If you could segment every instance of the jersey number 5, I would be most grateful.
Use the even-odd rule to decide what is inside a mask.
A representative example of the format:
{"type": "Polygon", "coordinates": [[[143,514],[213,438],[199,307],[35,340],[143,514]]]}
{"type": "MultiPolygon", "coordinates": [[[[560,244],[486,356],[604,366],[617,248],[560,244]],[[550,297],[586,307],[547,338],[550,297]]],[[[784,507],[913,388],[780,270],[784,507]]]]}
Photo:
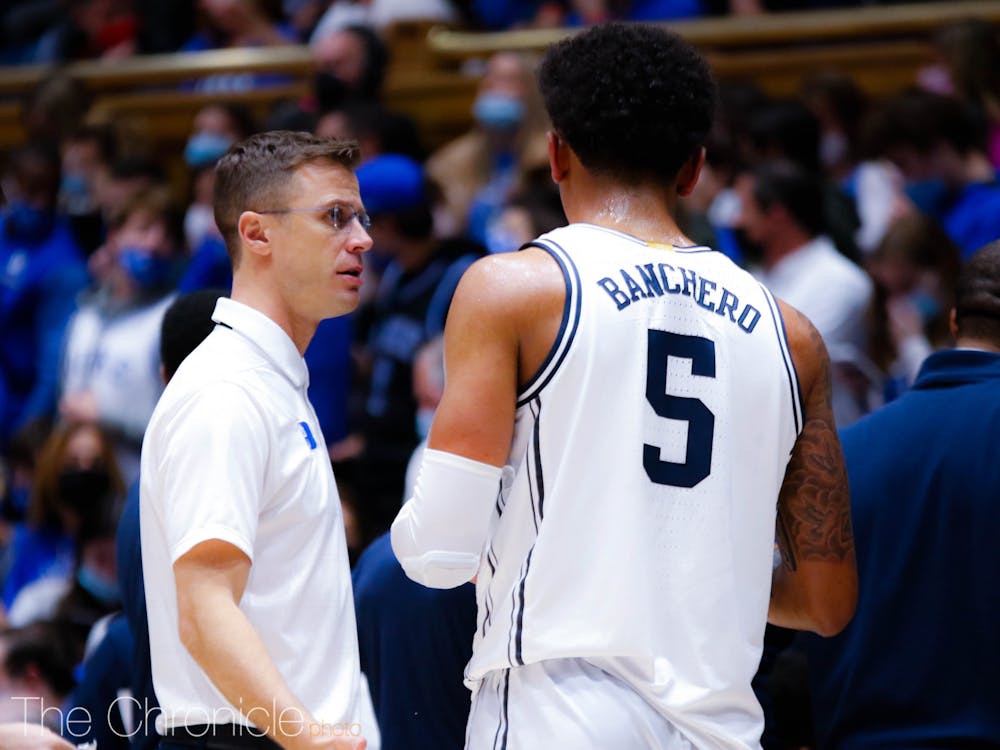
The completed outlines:
{"type": "Polygon", "coordinates": [[[716,369],[715,342],[702,337],[678,334],[649,328],[646,397],[658,417],[688,422],[686,458],[683,464],[662,460],[660,447],[647,444],[643,445],[643,465],[648,476],[654,483],[678,487],[693,488],[710,474],[714,434],[714,415],[701,400],[666,394],[667,370],[670,357],[690,359],[692,375],[714,378],[716,369]]]}

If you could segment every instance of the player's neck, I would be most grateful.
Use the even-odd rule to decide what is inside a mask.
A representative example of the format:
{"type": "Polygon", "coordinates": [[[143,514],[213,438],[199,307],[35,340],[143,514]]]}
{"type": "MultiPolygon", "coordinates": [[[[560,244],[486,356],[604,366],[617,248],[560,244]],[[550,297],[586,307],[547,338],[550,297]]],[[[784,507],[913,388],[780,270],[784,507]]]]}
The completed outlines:
{"type": "Polygon", "coordinates": [[[667,188],[635,187],[602,184],[595,180],[589,184],[563,191],[564,206],[567,218],[571,223],[584,222],[626,233],[646,242],[679,246],[689,246],[694,244],[679,228],[673,214],[676,204],[676,196],[672,185],[667,188]]]}

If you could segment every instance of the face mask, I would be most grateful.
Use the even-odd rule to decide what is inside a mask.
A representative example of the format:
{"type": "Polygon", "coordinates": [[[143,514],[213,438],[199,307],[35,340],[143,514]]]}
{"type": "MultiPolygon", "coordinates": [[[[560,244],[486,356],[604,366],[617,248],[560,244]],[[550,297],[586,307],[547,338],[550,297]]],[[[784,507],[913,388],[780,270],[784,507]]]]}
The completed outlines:
{"type": "Polygon", "coordinates": [[[192,167],[203,167],[214,163],[225,154],[232,142],[229,138],[215,133],[199,132],[189,138],[184,151],[184,157],[187,164],[192,167]]]}
{"type": "Polygon", "coordinates": [[[473,107],[473,114],[475,118],[483,127],[498,130],[510,130],[519,126],[524,118],[524,105],[522,101],[509,95],[485,93],[478,96],[473,107]]]}
{"type": "Polygon", "coordinates": [[[827,167],[835,165],[847,157],[849,145],[846,137],[840,132],[831,131],[823,134],[821,138],[820,147],[820,156],[822,164],[827,167]]]}
{"type": "Polygon", "coordinates": [[[61,204],[66,212],[73,215],[86,214],[94,208],[88,183],[81,174],[68,173],[63,176],[60,186],[60,196],[61,204]]]}
{"type": "Polygon", "coordinates": [[[166,286],[169,281],[172,265],[170,261],[137,248],[131,247],[125,247],[120,250],[118,261],[120,266],[141,290],[152,290],[166,286]]]}
{"type": "Polygon", "coordinates": [[[111,489],[111,479],[106,471],[94,469],[67,469],[60,473],[57,482],[58,493],[61,503],[66,507],[72,509],[82,516],[94,512],[101,504],[107,500],[111,489]]]}
{"type": "Polygon", "coordinates": [[[927,179],[929,180],[910,181],[905,184],[904,191],[909,199],[920,212],[935,217],[940,211],[949,191],[943,181],[939,179],[927,179]]]}
{"type": "Polygon", "coordinates": [[[910,302],[919,313],[925,325],[926,324],[937,317],[941,312],[941,306],[936,297],[929,293],[921,290],[914,290],[909,296],[910,302]]]}
{"type": "Polygon", "coordinates": [[[184,222],[184,232],[188,247],[192,252],[196,250],[205,238],[215,232],[214,212],[212,206],[208,205],[195,203],[190,206],[185,215],[184,222]]]}
{"type": "Polygon", "coordinates": [[[49,212],[20,201],[12,201],[8,208],[9,223],[10,229],[14,236],[22,240],[33,241],[44,239],[50,233],[53,223],[53,215],[49,212]]]}
{"type": "Polygon", "coordinates": [[[80,567],[77,573],[77,581],[82,588],[103,604],[110,606],[120,603],[120,593],[118,584],[116,580],[106,578],[101,574],[84,565],[80,567]]]}
{"type": "Polygon", "coordinates": [[[321,110],[337,108],[349,98],[352,92],[347,83],[337,76],[327,72],[318,72],[314,78],[314,90],[317,101],[321,110]]]}
{"type": "Polygon", "coordinates": [[[416,413],[415,424],[416,432],[421,440],[426,440],[429,434],[435,411],[435,409],[429,408],[418,408],[416,413]]]}

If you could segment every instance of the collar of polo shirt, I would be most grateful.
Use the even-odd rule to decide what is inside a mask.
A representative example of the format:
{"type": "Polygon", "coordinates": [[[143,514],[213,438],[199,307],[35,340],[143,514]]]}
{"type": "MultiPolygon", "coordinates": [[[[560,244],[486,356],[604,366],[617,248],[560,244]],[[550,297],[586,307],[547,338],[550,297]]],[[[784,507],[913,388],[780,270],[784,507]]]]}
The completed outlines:
{"type": "Polygon", "coordinates": [[[253,308],[228,298],[219,298],[212,319],[218,324],[228,327],[252,342],[275,367],[297,388],[307,388],[309,384],[309,373],[304,359],[299,353],[293,341],[281,327],[267,316],[253,308]]]}

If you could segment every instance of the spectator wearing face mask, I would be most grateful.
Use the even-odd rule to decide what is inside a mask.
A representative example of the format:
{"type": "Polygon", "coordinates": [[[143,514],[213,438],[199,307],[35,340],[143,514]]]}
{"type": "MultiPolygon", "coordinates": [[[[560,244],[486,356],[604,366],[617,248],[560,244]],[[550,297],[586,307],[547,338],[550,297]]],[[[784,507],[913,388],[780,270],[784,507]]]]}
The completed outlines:
{"type": "Polygon", "coordinates": [[[128,483],[137,473],[140,442],[146,425],[163,388],[159,373],[159,329],[164,312],[172,300],[181,240],[180,221],[165,191],[153,190],[135,195],[112,223],[107,244],[109,266],[95,295],[82,305],[68,326],[61,382],[60,414],[69,421],[98,423],[114,436],[119,464],[128,483]]]}
{"type": "Polygon", "coordinates": [[[440,186],[455,228],[460,231],[464,229],[477,241],[485,242],[488,225],[497,217],[508,200],[521,186],[523,176],[535,168],[547,165],[545,132],[547,124],[539,99],[530,61],[517,53],[503,52],[491,57],[472,108],[477,125],[474,129],[443,147],[431,156],[427,163],[427,174],[440,186]]]}
{"type": "Polygon", "coordinates": [[[191,255],[178,282],[178,291],[184,292],[213,287],[229,289],[232,281],[231,267],[222,237],[215,222],[212,200],[215,181],[214,166],[232,144],[242,140],[256,131],[256,123],[248,109],[236,103],[216,103],[202,108],[194,118],[192,133],[185,146],[184,157],[191,174],[192,200],[184,216],[184,240],[191,255]]]}
{"type": "Polygon", "coordinates": [[[54,408],[60,346],[66,324],[74,308],[76,296],[87,285],[87,275],[80,250],[66,221],[56,213],[56,201],[60,178],[59,154],[40,144],[30,144],[12,152],[2,183],[6,205],[0,215],[0,450],[15,431],[32,419],[49,415],[54,408]]]}
{"type": "Polygon", "coordinates": [[[120,495],[124,487],[115,459],[113,446],[109,438],[94,425],[80,424],[61,427],[52,433],[42,448],[36,465],[26,522],[16,525],[11,544],[11,566],[3,584],[3,603],[11,624],[24,624],[50,612],[66,587],[66,582],[73,570],[78,538],[86,519],[94,515],[107,497],[120,495]]]}

